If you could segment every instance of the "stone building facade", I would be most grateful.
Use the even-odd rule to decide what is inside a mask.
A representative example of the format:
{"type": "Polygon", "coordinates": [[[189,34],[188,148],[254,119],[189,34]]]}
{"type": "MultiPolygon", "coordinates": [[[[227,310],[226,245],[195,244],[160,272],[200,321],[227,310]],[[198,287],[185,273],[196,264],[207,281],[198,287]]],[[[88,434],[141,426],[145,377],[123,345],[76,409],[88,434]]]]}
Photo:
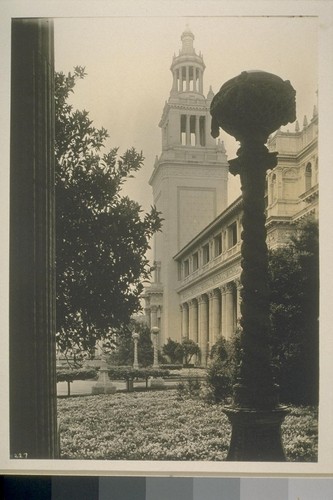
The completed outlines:
{"type": "MultiPolygon", "coordinates": [[[[189,83],[188,79],[197,74],[196,69],[188,70],[186,64],[194,58],[203,74],[203,62],[200,56],[193,56],[193,35],[187,31],[182,34],[183,46],[179,56],[174,58],[171,68],[173,75],[173,86],[169,100],[165,107],[160,125],[162,129],[162,155],[156,162],[150,182],[153,188],[154,200],[164,219],[162,232],[156,236],[154,245],[156,270],[154,281],[145,293],[147,322],[152,326],[158,326],[161,330],[160,345],[164,344],[168,337],[178,341],[187,337],[197,342],[201,350],[201,364],[206,364],[209,351],[220,336],[229,339],[235,331],[240,317],[240,295],[241,197],[225,207],[227,196],[227,165],[225,151],[222,143],[215,144],[209,136],[210,120],[208,111],[212,96],[211,90],[205,100],[202,94],[202,76],[197,79],[197,84],[189,83]],[[190,126],[193,115],[205,116],[205,144],[201,144],[200,134],[191,142],[194,128],[190,126]],[[189,104],[191,98],[199,104],[189,104]],[[180,141],[185,132],[184,144],[180,141]]],[[[266,191],[266,209],[267,243],[270,248],[275,248],[288,242],[295,229],[295,223],[301,219],[312,216],[318,218],[318,120],[317,110],[315,106],[310,123],[305,116],[301,130],[297,121],[293,132],[279,130],[268,140],[269,151],[278,151],[278,165],[267,174],[266,191]]]]}

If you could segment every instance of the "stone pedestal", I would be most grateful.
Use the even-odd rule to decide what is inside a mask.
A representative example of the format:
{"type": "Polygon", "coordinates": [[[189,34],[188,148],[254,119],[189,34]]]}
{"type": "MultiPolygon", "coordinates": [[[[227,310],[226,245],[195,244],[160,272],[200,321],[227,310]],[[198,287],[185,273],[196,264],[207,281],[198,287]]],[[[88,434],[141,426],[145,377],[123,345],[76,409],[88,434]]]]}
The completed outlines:
{"type": "Polygon", "coordinates": [[[105,361],[103,359],[99,372],[99,374],[97,382],[92,387],[92,394],[114,394],[116,391],[116,387],[111,381],[109,378],[107,366],[105,361]]]}
{"type": "Polygon", "coordinates": [[[259,410],[225,407],[224,411],[228,417],[232,425],[232,435],[227,458],[228,461],[285,461],[285,457],[281,437],[281,425],[288,412],[287,408],[283,407],[279,407],[273,410],[259,410]]]}

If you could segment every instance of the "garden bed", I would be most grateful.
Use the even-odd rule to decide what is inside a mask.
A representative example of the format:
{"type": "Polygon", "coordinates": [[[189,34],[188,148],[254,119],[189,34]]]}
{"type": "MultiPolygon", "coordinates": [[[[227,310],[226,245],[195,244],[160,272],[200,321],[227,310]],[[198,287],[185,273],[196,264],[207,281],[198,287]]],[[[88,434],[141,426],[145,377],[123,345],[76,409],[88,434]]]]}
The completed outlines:
{"type": "MultiPolygon", "coordinates": [[[[165,391],[79,397],[63,399],[58,399],[58,414],[60,423],[61,457],[65,459],[149,460],[160,460],[225,461],[230,440],[231,428],[227,418],[222,411],[222,405],[209,405],[198,399],[180,399],[176,390],[165,391]]],[[[292,408],[283,425],[283,437],[288,461],[316,461],[317,453],[317,416],[314,408],[292,408]]]]}

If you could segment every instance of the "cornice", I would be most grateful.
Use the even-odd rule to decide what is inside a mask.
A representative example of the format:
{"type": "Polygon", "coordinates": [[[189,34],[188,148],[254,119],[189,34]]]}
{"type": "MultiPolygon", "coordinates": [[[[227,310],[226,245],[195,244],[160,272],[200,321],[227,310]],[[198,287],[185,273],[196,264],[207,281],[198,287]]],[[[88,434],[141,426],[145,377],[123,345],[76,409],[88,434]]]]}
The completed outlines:
{"type": "Polygon", "coordinates": [[[319,198],[319,191],[318,184],[312,187],[312,188],[301,195],[298,197],[303,201],[310,203],[315,200],[319,198]]]}
{"type": "Polygon", "coordinates": [[[228,261],[224,267],[215,268],[208,274],[204,274],[187,284],[179,286],[175,291],[185,299],[191,299],[195,298],[199,295],[204,294],[213,289],[226,284],[238,278],[241,272],[240,257],[240,253],[237,258],[232,259],[232,261],[228,261]]]}
{"type": "Polygon", "coordinates": [[[223,180],[228,169],[227,161],[225,164],[217,161],[208,161],[195,160],[181,161],[177,160],[173,161],[167,160],[168,161],[163,161],[156,167],[154,169],[149,180],[149,185],[167,178],[188,178],[191,170],[192,170],[191,179],[198,178],[205,178],[214,169],[215,171],[213,175],[220,174],[219,178],[223,180]]]}
{"type": "Polygon", "coordinates": [[[241,196],[238,198],[222,212],[208,225],[200,232],[184,247],[172,258],[176,261],[180,260],[183,256],[190,252],[192,248],[199,245],[202,240],[206,239],[208,234],[213,231],[216,226],[220,225],[227,220],[236,213],[241,211],[242,198],[241,196]]]}
{"type": "Polygon", "coordinates": [[[266,229],[272,229],[270,228],[274,225],[288,225],[292,224],[292,217],[290,216],[270,216],[266,221],[266,229]]]}

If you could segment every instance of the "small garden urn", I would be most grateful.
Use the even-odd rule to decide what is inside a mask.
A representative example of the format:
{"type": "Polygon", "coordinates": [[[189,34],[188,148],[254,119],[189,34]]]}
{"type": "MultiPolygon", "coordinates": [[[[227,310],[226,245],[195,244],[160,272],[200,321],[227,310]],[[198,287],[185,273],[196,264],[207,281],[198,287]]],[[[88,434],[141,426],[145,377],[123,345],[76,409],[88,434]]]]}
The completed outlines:
{"type": "Polygon", "coordinates": [[[139,369],[138,356],[138,347],[139,333],[135,332],[133,332],[132,336],[134,344],[134,357],[133,368],[137,369],[138,367],[139,369]]]}
{"type": "Polygon", "coordinates": [[[282,126],[296,120],[295,91],[289,81],[284,81],[278,76],[261,71],[246,71],[225,83],[213,99],[211,104],[212,126],[212,137],[218,137],[220,127],[240,141],[240,148],[237,152],[237,158],[229,161],[230,171],[233,175],[240,174],[242,197],[242,203],[241,290],[241,357],[238,382],[234,388],[233,404],[225,410],[232,424],[232,436],[227,460],[266,461],[285,461],[281,437],[281,425],[286,414],[286,410],[278,404],[278,391],[273,379],[268,337],[270,325],[269,310],[268,267],[268,256],[266,243],[265,212],[264,199],[266,172],[277,165],[277,152],[270,153],[265,145],[270,134],[282,126]]]}

